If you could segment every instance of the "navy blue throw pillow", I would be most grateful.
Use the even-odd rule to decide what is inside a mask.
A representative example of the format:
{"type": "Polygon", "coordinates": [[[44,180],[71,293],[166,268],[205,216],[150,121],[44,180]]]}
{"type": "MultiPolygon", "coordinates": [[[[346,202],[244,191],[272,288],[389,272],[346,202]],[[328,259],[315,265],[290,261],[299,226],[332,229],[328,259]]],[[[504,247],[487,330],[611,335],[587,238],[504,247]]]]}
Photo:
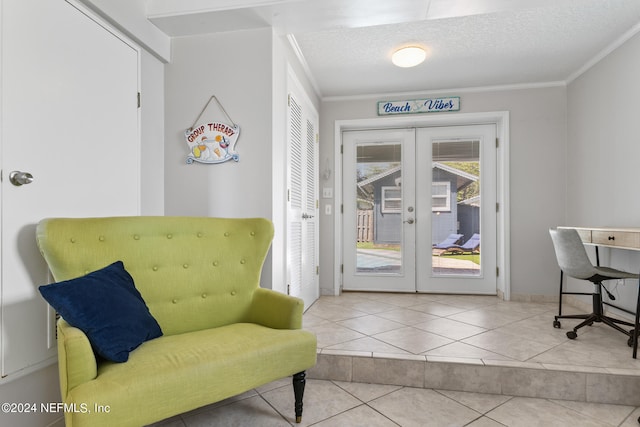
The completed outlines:
{"type": "Polygon", "coordinates": [[[106,359],[116,362],[127,362],[130,352],[146,341],[162,336],[161,328],[151,314],[139,291],[135,287],[133,279],[125,269],[122,261],[117,261],[111,265],[78,278],[42,286],[38,288],[44,298],[69,324],[82,330],[87,336],[95,352],[106,359]]]}

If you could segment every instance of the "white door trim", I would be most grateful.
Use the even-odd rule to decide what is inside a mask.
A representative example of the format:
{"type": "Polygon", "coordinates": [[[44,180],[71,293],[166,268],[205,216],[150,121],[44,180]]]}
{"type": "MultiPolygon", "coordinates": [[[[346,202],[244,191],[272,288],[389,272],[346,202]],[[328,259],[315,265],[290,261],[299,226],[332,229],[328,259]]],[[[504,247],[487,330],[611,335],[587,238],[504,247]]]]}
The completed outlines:
{"type": "Polygon", "coordinates": [[[509,171],[509,111],[498,111],[496,112],[468,113],[454,114],[450,115],[442,114],[431,116],[418,116],[414,115],[367,119],[339,120],[335,121],[334,150],[334,157],[336,214],[334,218],[334,255],[335,259],[334,284],[334,295],[340,295],[342,288],[342,275],[340,267],[343,263],[342,232],[342,217],[337,208],[338,204],[342,204],[342,157],[341,153],[342,139],[342,131],[349,130],[386,129],[409,127],[422,127],[488,124],[496,124],[497,136],[499,143],[497,162],[497,201],[499,205],[497,231],[497,263],[499,270],[497,285],[498,295],[505,300],[510,300],[510,230],[509,171]]]}

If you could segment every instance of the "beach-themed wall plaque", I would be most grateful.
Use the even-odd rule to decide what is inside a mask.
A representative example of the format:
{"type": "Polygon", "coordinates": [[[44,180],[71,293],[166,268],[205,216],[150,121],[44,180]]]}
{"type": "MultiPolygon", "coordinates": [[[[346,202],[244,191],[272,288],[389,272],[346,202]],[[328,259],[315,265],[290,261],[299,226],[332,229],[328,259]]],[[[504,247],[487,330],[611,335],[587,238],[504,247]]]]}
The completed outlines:
{"type": "Polygon", "coordinates": [[[193,126],[185,131],[185,138],[190,151],[186,160],[187,164],[191,164],[195,162],[210,164],[222,163],[232,159],[237,162],[239,161],[239,156],[235,148],[238,138],[240,129],[238,125],[233,122],[215,96],[212,96],[209,100],[196,120],[193,126]],[[215,100],[231,124],[215,121],[196,124],[208,106],[211,100],[215,100]]]}
{"type": "Polygon", "coordinates": [[[440,98],[430,98],[406,100],[394,101],[378,101],[378,116],[387,115],[408,114],[456,111],[460,111],[460,97],[444,97],[440,98]]]}

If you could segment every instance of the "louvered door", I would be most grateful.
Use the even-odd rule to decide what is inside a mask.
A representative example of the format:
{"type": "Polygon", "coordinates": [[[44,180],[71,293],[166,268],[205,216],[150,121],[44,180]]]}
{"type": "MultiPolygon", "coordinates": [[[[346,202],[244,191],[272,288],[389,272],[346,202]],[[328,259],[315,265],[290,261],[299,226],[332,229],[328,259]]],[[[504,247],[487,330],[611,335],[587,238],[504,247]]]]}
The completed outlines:
{"type": "Polygon", "coordinates": [[[305,103],[294,86],[289,94],[288,135],[288,187],[287,244],[287,261],[288,293],[302,298],[305,302],[305,307],[309,307],[319,295],[317,275],[318,257],[318,248],[317,231],[318,227],[317,208],[318,199],[317,182],[317,116],[311,107],[305,103]]]}

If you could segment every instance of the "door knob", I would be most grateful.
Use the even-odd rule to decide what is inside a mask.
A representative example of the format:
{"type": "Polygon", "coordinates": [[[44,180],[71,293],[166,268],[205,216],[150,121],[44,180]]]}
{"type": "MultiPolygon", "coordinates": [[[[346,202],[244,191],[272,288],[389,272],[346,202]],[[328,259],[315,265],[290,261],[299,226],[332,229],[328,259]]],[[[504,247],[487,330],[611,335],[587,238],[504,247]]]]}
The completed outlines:
{"type": "Polygon", "coordinates": [[[11,183],[15,186],[20,186],[31,183],[34,179],[31,173],[26,172],[16,171],[12,171],[9,175],[9,179],[11,183]]]}

